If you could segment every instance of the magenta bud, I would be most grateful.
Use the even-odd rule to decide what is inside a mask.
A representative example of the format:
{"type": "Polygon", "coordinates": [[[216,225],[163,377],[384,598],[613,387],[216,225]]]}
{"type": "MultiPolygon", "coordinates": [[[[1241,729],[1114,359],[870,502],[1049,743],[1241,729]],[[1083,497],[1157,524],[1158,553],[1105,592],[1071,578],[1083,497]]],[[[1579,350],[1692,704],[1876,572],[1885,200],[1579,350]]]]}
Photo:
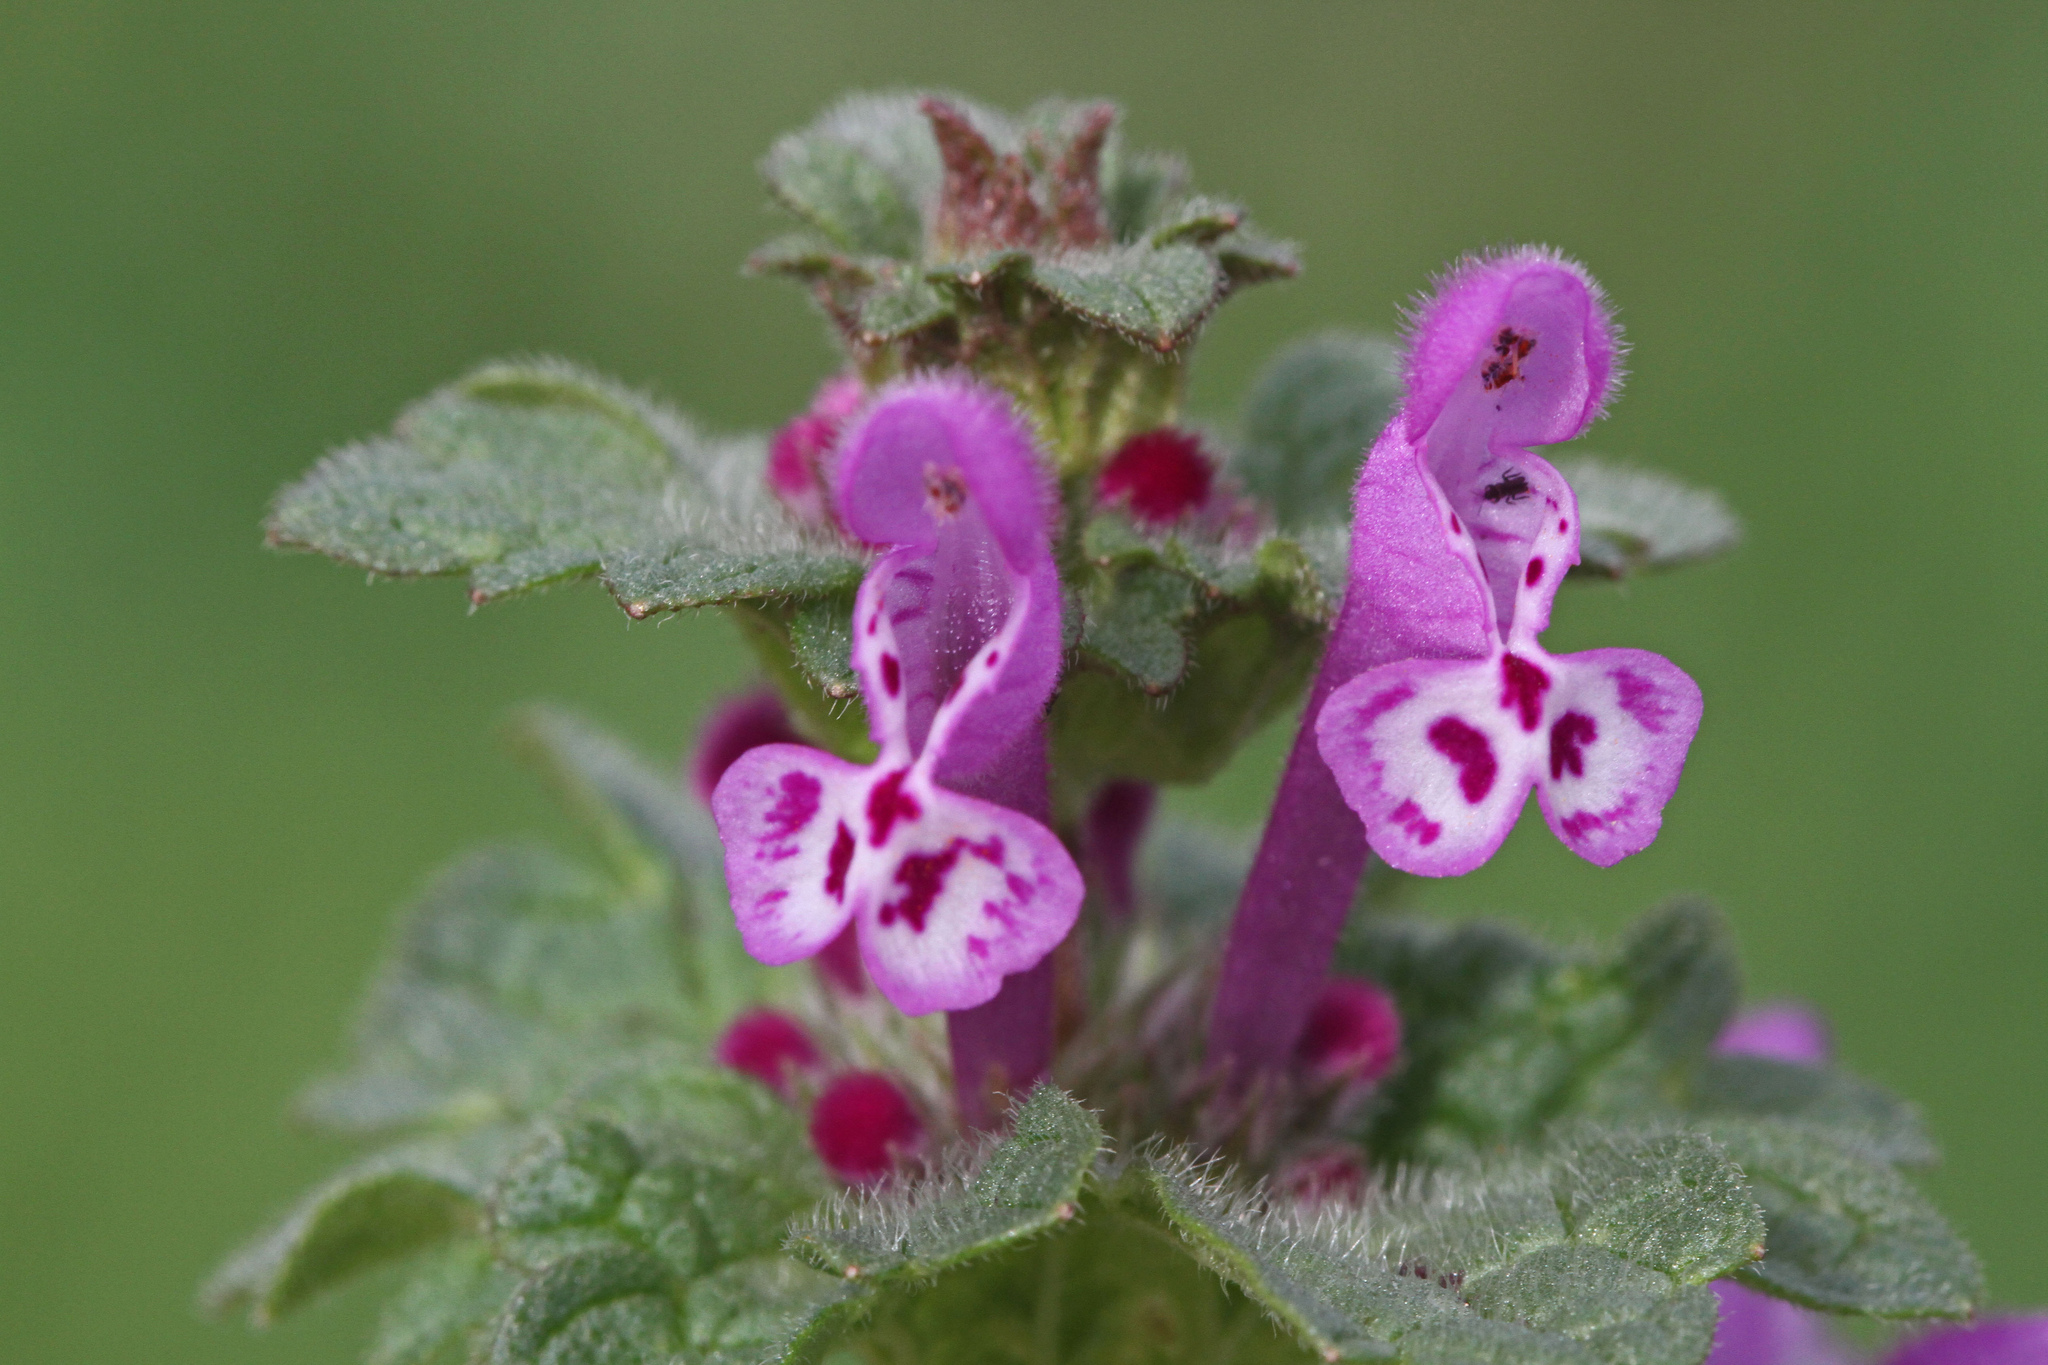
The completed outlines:
{"type": "Polygon", "coordinates": [[[1367,1180],[1367,1167],[1363,1151],[1348,1144],[1335,1144],[1297,1156],[1281,1166],[1273,1178],[1273,1186],[1282,1196],[1298,1202],[1315,1204],[1334,1200],[1355,1202],[1364,1194],[1367,1180]]]}
{"type": "Polygon", "coordinates": [[[839,1074],[826,1087],[811,1112],[810,1135],[814,1148],[829,1170],[847,1184],[871,1184],[886,1178],[900,1165],[921,1155],[925,1142],[925,1127],[904,1091],[892,1078],[879,1072],[858,1071],[839,1074]]]}
{"type": "Polygon", "coordinates": [[[793,727],[786,708],[778,695],[768,688],[761,688],[721,700],[700,727],[689,771],[692,788],[707,805],[725,771],[745,753],[764,744],[801,742],[793,727]]]}
{"type": "Polygon", "coordinates": [[[842,428],[864,400],[865,391],[857,377],[843,374],[827,380],[814,395],[810,408],[778,430],[770,445],[766,476],[770,489],[801,522],[819,528],[837,525],[830,494],[832,460],[842,428]]]}
{"type": "Polygon", "coordinates": [[[1098,478],[1098,496],[1104,504],[1123,506],[1139,523],[1160,528],[1207,504],[1215,482],[1215,463],[1203,449],[1196,434],[1167,426],[1131,437],[1113,454],[1098,478]]]}
{"type": "Polygon", "coordinates": [[[820,1067],[823,1059],[806,1029],[789,1015],[771,1009],[757,1008],[742,1013],[730,1023],[714,1045],[714,1058],[719,1064],[754,1077],[787,1098],[793,1077],[820,1067]]]}
{"type": "Polygon", "coordinates": [[[1805,1006],[1791,1002],[1778,1002],[1742,1011],[1729,1022],[1715,1042],[1715,1050],[1725,1054],[1755,1055],[1781,1061],[1811,1065],[1825,1065],[1833,1052],[1831,1033],[1821,1015],[1805,1006]]]}
{"type": "Polygon", "coordinates": [[[1370,1082],[1386,1075],[1401,1052],[1402,1023],[1392,998],[1378,986],[1364,979],[1338,977],[1328,980],[1312,1009],[1296,1049],[1297,1057],[1316,1079],[1327,1081],[1370,1082]]]}

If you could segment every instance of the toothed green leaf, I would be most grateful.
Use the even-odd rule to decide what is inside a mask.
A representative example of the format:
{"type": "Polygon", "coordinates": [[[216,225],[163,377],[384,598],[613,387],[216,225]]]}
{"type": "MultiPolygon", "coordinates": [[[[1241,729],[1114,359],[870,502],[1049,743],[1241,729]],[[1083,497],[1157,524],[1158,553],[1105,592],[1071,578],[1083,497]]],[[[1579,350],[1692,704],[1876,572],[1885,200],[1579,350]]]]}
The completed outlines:
{"type": "Polygon", "coordinates": [[[898,272],[893,270],[884,274],[874,287],[863,295],[858,310],[858,328],[872,343],[896,340],[952,315],[953,301],[916,272],[898,272]]]}
{"type": "Polygon", "coordinates": [[[1248,227],[1235,230],[1215,240],[1209,247],[1232,289],[1263,282],[1294,277],[1302,271],[1299,250],[1293,243],[1271,238],[1248,227]]]}
{"type": "Polygon", "coordinates": [[[867,1289],[799,1264],[785,1256],[775,1255],[737,1262],[692,1283],[685,1300],[688,1345],[702,1365],[755,1365],[759,1361],[810,1360],[855,1321],[873,1296],[867,1289]]]}
{"type": "Polygon", "coordinates": [[[1325,1208],[1319,1213],[1262,1210],[1183,1157],[1149,1161],[1143,1174],[1164,1216],[1203,1260],[1259,1302],[1304,1343],[1329,1359],[1424,1361],[1595,1362],[1618,1359],[1696,1365],[1711,1344],[1714,1316],[1703,1283],[1747,1261],[1763,1223],[1745,1194],[1741,1172],[1707,1139],[1682,1132],[1641,1137],[1581,1132],[1571,1150],[1498,1160],[1384,1191],[1354,1210],[1325,1208]]]}
{"type": "Polygon", "coordinates": [[[1197,195],[1183,201],[1164,214],[1147,236],[1154,246],[1164,246],[1179,242],[1206,245],[1235,230],[1244,220],[1244,210],[1238,205],[1197,195]]]}
{"type": "Polygon", "coordinates": [[[1619,578],[1638,572],[1709,558],[1733,548],[1741,539],[1741,524],[1717,493],[1689,486],[1663,473],[1619,465],[1591,457],[1580,457],[1558,463],[1578,500],[1582,538],[1580,571],[1619,578]]]}
{"type": "Polygon", "coordinates": [[[371,1132],[429,1123],[460,1125],[535,1112],[550,1103],[602,1056],[630,1042],[657,1036],[694,1037],[704,1025],[681,990],[664,903],[626,899],[616,883],[583,870],[540,848],[507,847],[474,853],[440,874],[404,916],[393,956],[374,985],[356,1035],[356,1063],[347,1073],[318,1082],[301,1098],[300,1111],[312,1121],[341,1131],[371,1132]]]}
{"type": "Polygon", "coordinates": [[[266,1326],[315,1296],[373,1268],[477,1227],[491,1167],[502,1155],[506,1139],[498,1133],[459,1142],[424,1142],[387,1151],[343,1170],[309,1194],[277,1228],[239,1253],[218,1272],[202,1294],[203,1302],[212,1312],[246,1311],[253,1325],[266,1326]]]}
{"type": "Polygon", "coordinates": [[[468,1365],[480,1345],[487,1345],[487,1331],[520,1281],[518,1275],[494,1261],[487,1243],[479,1239],[463,1239],[416,1262],[404,1287],[385,1305],[364,1365],[468,1365]]]}
{"type": "Polygon", "coordinates": [[[658,1259],[636,1247],[620,1244],[582,1250],[550,1263],[521,1282],[495,1323],[488,1359],[491,1365],[668,1365],[680,1343],[670,1274],[658,1259]]]}
{"type": "Polygon", "coordinates": [[[920,250],[923,228],[917,201],[843,126],[834,126],[835,115],[843,116],[849,107],[843,105],[811,129],[787,135],[775,142],[761,169],[777,199],[824,236],[851,253],[911,258],[920,250]]]}
{"type": "Polygon", "coordinates": [[[1019,1110],[1011,1134],[965,1171],[957,1171],[917,1184],[870,1195],[848,1196],[793,1227],[790,1247],[820,1268],[868,1283],[889,1283],[928,1275],[1028,1240],[1072,1218],[1082,1185],[1104,1140],[1094,1116],[1054,1087],[1042,1084],[1019,1110]]]}
{"type": "Polygon", "coordinates": [[[1269,502],[1283,527],[1349,522],[1352,488],[1368,448],[1386,424],[1402,393],[1399,352],[1387,339],[1346,332],[1330,332],[1290,345],[1267,364],[1255,382],[1245,405],[1242,445],[1230,466],[1249,490],[1269,502]]]}
{"type": "Polygon", "coordinates": [[[1131,152],[1122,148],[1113,140],[1105,152],[1102,165],[1102,202],[1113,236],[1120,242],[1133,241],[1169,216],[1185,194],[1190,174],[1186,163],[1175,155],[1153,152],[1131,152]]]}
{"type": "Polygon", "coordinates": [[[1476,924],[1453,928],[1385,919],[1369,921],[1348,952],[1348,968],[1387,984],[1402,1006],[1407,1064],[1387,1085],[1388,1102],[1375,1133],[1377,1149],[1441,1157],[1538,1136],[1546,1125],[1580,1115],[1622,1120],[1675,1112],[1669,1104],[1733,1007],[1740,985],[1723,918],[1704,903],[1682,901],[1643,917],[1615,954],[1604,958],[1558,954],[1498,928],[1476,924]]]}
{"type": "Polygon", "coordinates": [[[1203,249],[1180,243],[1163,247],[1133,246],[1073,253],[1034,262],[1032,276],[1036,285],[1068,309],[1096,325],[1113,330],[1163,351],[1177,347],[1206,316],[1220,296],[1222,281],[1217,265],[1203,249]]]}
{"type": "Polygon", "coordinates": [[[1723,1120],[1703,1124],[1742,1165],[1769,1221],[1767,1255],[1738,1277],[1751,1286],[1815,1308],[1899,1318],[1965,1316],[1981,1301],[1983,1289],[1978,1261],[1922,1195],[1873,1150],[1813,1124],[1771,1119],[1723,1120]]]}
{"type": "Polygon", "coordinates": [[[1137,565],[1118,572],[1094,576],[1081,643],[1084,649],[1131,678],[1143,689],[1154,694],[1166,691],[1180,681],[1188,665],[1188,648],[1185,633],[1195,613],[1194,585],[1187,576],[1162,567],[1137,565]]]}
{"type": "Polygon", "coordinates": [[[1939,1155],[1916,1109],[1880,1088],[1837,1068],[1784,1062],[1763,1057],[1738,1055],[1705,1057],[1694,1075],[1690,1098],[1692,1111],[1709,1116],[1768,1117],[1801,1120],[1866,1144],[1883,1159],[1897,1165],[1924,1166],[1933,1164],[1939,1155]]]}
{"type": "Polygon", "coordinates": [[[714,440],[637,394],[563,363],[543,362],[488,365],[406,411],[390,437],[339,450],[279,496],[268,527],[273,544],[315,550],[384,575],[468,574],[474,603],[603,572],[630,613],[803,595],[858,580],[858,564],[801,531],[775,504],[762,479],[766,445],[758,438],[714,440]]]}

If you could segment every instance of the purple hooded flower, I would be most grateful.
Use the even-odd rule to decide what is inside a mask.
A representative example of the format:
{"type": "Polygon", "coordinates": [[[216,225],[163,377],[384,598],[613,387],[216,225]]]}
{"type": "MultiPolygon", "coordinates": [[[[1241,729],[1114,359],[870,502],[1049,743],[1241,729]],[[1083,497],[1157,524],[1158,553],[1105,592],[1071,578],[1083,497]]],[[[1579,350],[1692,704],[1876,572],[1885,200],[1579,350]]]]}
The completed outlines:
{"type": "Polygon", "coordinates": [[[1408,363],[1407,402],[1375,445],[1358,488],[1349,589],[1373,616],[1376,634],[1411,641],[1411,657],[1369,668],[1334,691],[1316,719],[1319,748],[1376,853],[1397,869],[1425,875],[1460,875],[1484,863],[1505,839],[1533,786],[1548,824],[1566,845],[1595,864],[1609,866],[1653,841],[1702,714],[1699,690],[1687,675],[1659,655],[1621,648],[1552,657],[1539,644],[1556,591],[1580,553],[1577,503],[1563,477],[1529,448],[1574,438],[1596,417],[1612,385],[1617,347],[1600,290],[1581,268],[1548,252],[1528,249],[1461,264],[1418,315],[1408,363]]]}
{"type": "Polygon", "coordinates": [[[995,997],[1005,976],[1035,967],[1068,934],[1082,899],[1081,875],[1057,837],[1035,818],[961,791],[1003,787],[1007,772],[1043,749],[1042,710],[1058,678],[1060,599],[1048,531],[1053,495],[1026,431],[1001,395],[962,380],[923,377],[889,387],[847,430],[837,449],[839,515],[850,534],[870,544],[894,546],[871,567],[856,599],[852,653],[880,754],[865,768],[799,745],[769,745],[749,751],[723,777],[713,797],[735,912],[746,949],[764,962],[785,963],[818,953],[853,922],[867,971],[880,991],[907,1014],[969,1009],[995,997]]]}

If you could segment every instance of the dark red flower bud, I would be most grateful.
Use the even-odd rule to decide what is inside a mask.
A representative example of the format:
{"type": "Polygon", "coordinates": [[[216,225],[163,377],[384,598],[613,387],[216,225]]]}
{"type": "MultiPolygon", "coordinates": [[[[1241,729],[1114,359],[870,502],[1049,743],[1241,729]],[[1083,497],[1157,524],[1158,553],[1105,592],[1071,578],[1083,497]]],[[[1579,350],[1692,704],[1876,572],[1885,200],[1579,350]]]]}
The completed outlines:
{"type": "Polygon", "coordinates": [[[848,1184],[870,1184],[886,1178],[902,1163],[921,1155],[925,1142],[925,1127],[904,1091],[890,1076],[877,1072],[854,1071],[838,1075],[826,1087],[813,1108],[810,1124],[811,1142],[828,1169],[848,1184]]]}
{"type": "Polygon", "coordinates": [[[1113,455],[1099,476],[1098,494],[1102,503],[1124,506],[1139,523],[1162,527],[1203,506],[1209,499],[1215,480],[1215,462],[1206,454],[1195,434],[1171,427],[1144,432],[1127,440],[1113,455]]]}
{"type": "Polygon", "coordinates": [[[1297,1057],[1316,1079],[1327,1081],[1370,1082],[1386,1074],[1400,1054],[1402,1024],[1392,998],[1378,986],[1363,979],[1338,977],[1327,982],[1311,1012],[1297,1048],[1297,1057]]]}
{"type": "Polygon", "coordinates": [[[723,774],[741,755],[762,744],[802,742],[792,726],[786,707],[778,695],[768,688],[760,688],[719,701],[699,729],[689,768],[690,785],[707,805],[723,774]]]}
{"type": "Polygon", "coordinates": [[[721,1034],[714,1047],[714,1059],[722,1065],[754,1077],[787,1098],[793,1076],[820,1067],[823,1059],[805,1028],[792,1017],[772,1009],[756,1008],[739,1015],[721,1034]]]}

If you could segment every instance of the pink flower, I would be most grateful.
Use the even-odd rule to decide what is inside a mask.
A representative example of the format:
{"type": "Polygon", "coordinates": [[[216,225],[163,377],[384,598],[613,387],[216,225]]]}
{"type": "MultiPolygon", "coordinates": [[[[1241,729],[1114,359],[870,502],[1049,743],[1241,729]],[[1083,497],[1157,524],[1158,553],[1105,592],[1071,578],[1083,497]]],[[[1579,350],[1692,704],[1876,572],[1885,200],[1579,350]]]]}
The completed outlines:
{"type": "Polygon", "coordinates": [[[1376,635],[1408,640],[1409,657],[1365,670],[1334,691],[1315,722],[1320,750],[1375,853],[1399,869],[1428,876],[1467,873],[1492,857],[1535,787],[1546,820],[1565,845],[1595,864],[1609,866],[1653,841],[1702,715],[1699,689],[1662,656],[1625,648],[1553,657],[1538,642],[1566,570],[1579,559],[1579,513],[1570,487],[1531,447],[1571,439],[1597,415],[1613,380],[1617,343],[1600,291],[1581,268],[1548,252],[1526,249],[1461,264],[1418,315],[1408,366],[1408,402],[1375,445],[1358,487],[1346,618],[1355,618],[1354,596],[1376,635]]]}
{"type": "Polygon", "coordinates": [[[794,1077],[820,1068],[823,1059],[806,1029],[789,1015],[767,1008],[755,1008],[742,1013],[730,1023],[714,1045],[713,1056],[719,1064],[752,1076],[788,1099],[794,1077]]]}
{"type": "Polygon", "coordinates": [[[901,1087],[886,1074],[857,1070],[836,1076],[820,1095],[812,1110],[809,1132],[815,1150],[832,1174],[850,1184],[873,1184],[892,1174],[898,1167],[923,1155],[926,1128],[901,1087]]]}
{"type": "Polygon", "coordinates": [[[1824,1065],[1833,1053],[1832,1038],[1826,1022],[1814,1011],[1793,1002],[1779,1002],[1742,1011],[1726,1025],[1713,1046],[1720,1053],[1759,1056],[1781,1061],[1811,1065],[1824,1065]]]}
{"type": "Polygon", "coordinates": [[[1037,819],[961,792],[962,786],[1006,777],[1044,751],[1041,716],[1060,669],[1059,586],[1048,539],[1053,496],[1026,429],[1000,394],[965,380],[919,377],[885,389],[839,445],[837,483],[840,518],[853,537],[891,547],[868,572],[855,603],[853,654],[879,755],[864,767],[800,745],[774,744],[754,749],[732,764],[711,803],[726,850],[727,879],[743,942],[755,958],[778,965],[814,955],[854,923],[864,964],[880,992],[905,1013],[968,1009],[994,998],[1005,976],[1035,967],[1067,935],[1083,897],[1080,874],[1059,839],[1037,819]]]}
{"type": "Polygon", "coordinates": [[[866,394],[858,376],[842,374],[826,380],[814,396],[809,409],[777,431],[770,446],[766,475],[769,487],[800,521],[815,528],[836,526],[830,497],[832,459],[843,425],[857,412],[866,394]]]}

